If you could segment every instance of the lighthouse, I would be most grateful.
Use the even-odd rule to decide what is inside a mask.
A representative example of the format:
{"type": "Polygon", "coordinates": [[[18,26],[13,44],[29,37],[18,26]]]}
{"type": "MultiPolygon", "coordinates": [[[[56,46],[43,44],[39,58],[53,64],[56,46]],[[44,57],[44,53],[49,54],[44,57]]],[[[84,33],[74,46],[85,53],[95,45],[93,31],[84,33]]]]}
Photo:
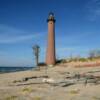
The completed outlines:
{"type": "Polygon", "coordinates": [[[47,45],[46,58],[46,64],[50,66],[51,66],[55,65],[56,61],[56,57],[55,52],[56,54],[55,49],[55,20],[56,22],[54,15],[55,14],[51,12],[51,14],[50,12],[47,20],[48,26],[48,40],[47,45]]]}

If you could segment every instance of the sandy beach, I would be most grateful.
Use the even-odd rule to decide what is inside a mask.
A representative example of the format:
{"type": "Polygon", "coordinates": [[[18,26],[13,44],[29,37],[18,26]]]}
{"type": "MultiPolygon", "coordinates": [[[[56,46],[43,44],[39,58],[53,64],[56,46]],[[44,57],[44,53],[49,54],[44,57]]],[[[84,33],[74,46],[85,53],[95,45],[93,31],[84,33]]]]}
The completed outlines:
{"type": "Polygon", "coordinates": [[[96,76],[94,77],[100,76],[100,67],[93,67],[81,68],[77,68],[69,66],[66,67],[62,65],[60,65],[58,66],[45,68],[45,67],[40,70],[33,70],[17,72],[12,73],[8,73],[0,74],[0,100],[100,100],[100,85],[98,80],[98,83],[94,82],[87,82],[87,84],[82,77],[81,80],[77,80],[77,78],[70,78],[78,74],[81,75],[90,75],[96,76]],[[83,79],[83,81],[81,81],[82,79],[83,79]],[[76,84],[73,84],[74,83],[76,84]]]}

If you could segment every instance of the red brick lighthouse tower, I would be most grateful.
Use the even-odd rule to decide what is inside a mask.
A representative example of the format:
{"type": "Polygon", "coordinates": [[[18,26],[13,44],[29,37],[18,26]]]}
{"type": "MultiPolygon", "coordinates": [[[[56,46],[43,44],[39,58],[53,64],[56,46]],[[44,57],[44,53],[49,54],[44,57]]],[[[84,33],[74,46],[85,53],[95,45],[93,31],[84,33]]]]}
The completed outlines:
{"type": "Polygon", "coordinates": [[[47,46],[46,59],[46,64],[52,66],[53,64],[54,66],[56,62],[55,49],[55,21],[56,21],[54,17],[54,14],[53,13],[49,13],[48,20],[47,18],[48,26],[48,42],[47,46]]]}

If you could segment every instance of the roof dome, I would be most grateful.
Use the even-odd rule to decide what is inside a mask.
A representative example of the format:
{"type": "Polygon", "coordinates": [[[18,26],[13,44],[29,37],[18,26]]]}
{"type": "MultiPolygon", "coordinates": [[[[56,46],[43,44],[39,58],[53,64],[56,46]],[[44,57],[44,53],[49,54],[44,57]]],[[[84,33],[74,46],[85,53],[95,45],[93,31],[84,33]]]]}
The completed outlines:
{"type": "Polygon", "coordinates": [[[53,12],[50,12],[48,17],[47,22],[50,21],[54,21],[55,23],[55,19],[54,14],[53,12]]]}

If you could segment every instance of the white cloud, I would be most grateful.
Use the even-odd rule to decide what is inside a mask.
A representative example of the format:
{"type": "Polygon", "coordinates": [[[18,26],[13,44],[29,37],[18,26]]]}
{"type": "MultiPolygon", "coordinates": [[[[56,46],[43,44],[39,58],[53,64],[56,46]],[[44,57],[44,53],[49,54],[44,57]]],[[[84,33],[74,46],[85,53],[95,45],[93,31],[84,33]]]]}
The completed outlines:
{"type": "Polygon", "coordinates": [[[15,43],[24,41],[29,40],[35,38],[37,38],[41,36],[42,35],[34,33],[30,32],[26,32],[21,30],[14,29],[16,28],[5,26],[7,25],[1,25],[0,23],[0,44],[4,44],[15,43]]]}
{"type": "Polygon", "coordinates": [[[88,16],[91,21],[93,21],[97,19],[99,19],[100,15],[100,0],[89,0],[88,5],[87,3],[86,11],[88,11],[88,16]]]}
{"type": "Polygon", "coordinates": [[[39,37],[37,36],[39,35],[20,35],[22,36],[17,36],[13,37],[9,36],[0,36],[0,44],[2,44],[5,43],[3,44],[8,43],[13,43],[20,42],[28,40],[35,38],[39,37]]]}

